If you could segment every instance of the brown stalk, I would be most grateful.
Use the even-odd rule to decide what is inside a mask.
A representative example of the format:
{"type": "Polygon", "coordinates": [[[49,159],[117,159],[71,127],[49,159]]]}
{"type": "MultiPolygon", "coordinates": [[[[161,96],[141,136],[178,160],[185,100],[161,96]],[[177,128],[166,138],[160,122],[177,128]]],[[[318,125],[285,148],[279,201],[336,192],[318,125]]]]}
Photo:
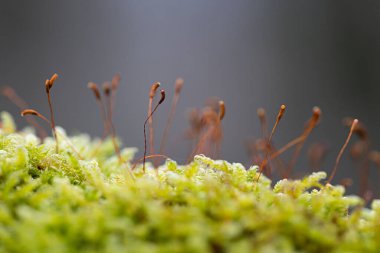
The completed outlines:
{"type": "Polygon", "coordinates": [[[259,174],[257,178],[257,182],[258,181],[261,175],[264,170],[268,160],[269,160],[268,155],[271,144],[272,138],[279,123],[285,112],[286,107],[285,105],[281,105],[277,116],[276,121],[273,127],[270,135],[266,143],[266,149],[265,158],[262,162],[260,166],[259,174]]]}
{"type": "MultiPolygon", "coordinates": [[[[145,166],[147,149],[146,132],[146,124],[149,120],[160,105],[164,102],[166,94],[165,95],[165,90],[162,90],[160,91],[161,97],[159,101],[150,114],[149,114],[144,123],[144,149],[143,166],[143,170],[145,173],[145,166]]],[[[150,98],[151,100],[151,95],[150,98]]]]}
{"type": "Polygon", "coordinates": [[[335,165],[330,176],[327,181],[326,185],[331,183],[331,182],[335,175],[341,158],[349,142],[354,131],[356,126],[357,126],[358,122],[359,122],[358,119],[354,119],[351,125],[351,127],[347,138],[344,144],[339,152],[335,162],[335,165]]]}
{"type": "Polygon", "coordinates": [[[50,120],[51,126],[55,140],[56,140],[56,153],[60,152],[59,151],[59,145],[56,131],[55,124],[54,114],[51,100],[51,96],[50,91],[54,84],[54,83],[58,77],[57,73],[56,75],[55,73],[51,78],[46,80],[45,83],[45,88],[48,100],[49,107],[50,111],[50,120]]]}
{"type": "MultiPolygon", "coordinates": [[[[359,167],[359,174],[360,180],[359,195],[363,197],[366,193],[368,189],[368,181],[370,166],[370,141],[368,132],[365,126],[362,122],[358,122],[357,126],[355,127],[354,132],[360,139],[351,147],[350,153],[353,159],[358,160],[360,164],[359,167]]],[[[354,119],[350,118],[346,118],[342,121],[344,125],[349,126],[351,125],[354,119]]]]}
{"type": "Polygon", "coordinates": [[[179,78],[178,78],[175,83],[175,90],[172,101],[171,107],[167,121],[167,123],[162,136],[160,145],[159,152],[160,154],[163,153],[165,148],[168,136],[169,131],[171,127],[174,116],[176,111],[176,107],[178,103],[180,96],[181,91],[183,87],[184,81],[183,79],[179,78]]]}
{"type": "MultiPolygon", "coordinates": [[[[258,145],[260,143],[264,143],[264,145],[260,145],[264,148],[258,148],[257,151],[263,151],[265,155],[266,150],[270,154],[277,151],[271,142],[269,146],[267,146],[266,142],[268,138],[268,127],[266,115],[266,112],[264,108],[258,108],[257,111],[257,115],[259,119],[262,133],[262,138],[257,141],[258,145]]],[[[283,161],[278,158],[271,161],[277,166],[275,167],[282,170],[280,171],[284,171],[285,165],[283,161]]],[[[258,160],[256,158],[256,162],[252,161],[256,164],[262,163],[263,160],[258,155],[256,156],[260,159],[258,160]]],[[[271,174],[271,169],[270,167],[267,171],[267,172],[270,177],[271,174]]]]}
{"type": "Polygon", "coordinates": [[[219,106],[219,115],[218,113],[219,119],[219,123],[224,119],[226,111],[226,109],[224,101],[221,100],[218,102],[219,106]]]}

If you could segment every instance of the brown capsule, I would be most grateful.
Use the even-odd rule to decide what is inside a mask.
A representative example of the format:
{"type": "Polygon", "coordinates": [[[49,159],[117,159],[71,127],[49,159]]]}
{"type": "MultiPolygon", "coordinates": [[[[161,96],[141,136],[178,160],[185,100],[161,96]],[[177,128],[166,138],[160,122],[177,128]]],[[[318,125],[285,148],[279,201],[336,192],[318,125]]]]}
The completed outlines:
{"type": "Polygon", "coordinates": [[[89,82],[88,84],[88,88],[92,90],[97,100],[101,100],[101,98],[99,90],[96,84],[92,82],[89,82]]]}
{"type": "Polygon", "coordinates": [[[103,86],[103,91],[106,96],[110,96],[111,90],[111,84],[109,82],[105,82],[104,84],[103,82],[102,88],[103,86]]]}
{"type": "Polygon", "coordinates": [[[48,78],[45,82],[45,89],[46,93],[49,93],[52,86],[51,86],[49,81],[48,78]]]}
{"type": "MultiPolygon", "coordinates": [[[[360,139],[364,140],[368,140],[368,132],[365,125],[361,122],[359,122],[356,126],[354,130],[354,132],[360,139]]],[[[354,119],[349,117],[347,117],[343,119],[343,125],[349,127],[351,126],[354,119]]]]}
{"type": "Polygon", "coordinates": [[[264,108],[258,108],[257,111],[257,115],[259,119],[261,127],[262,134],[263,138],[267,138],[268,133],[268,129],[266,116],[266,112],[264,108]]]}
{"type": "Polygon", "coordinates": [[[58,74],[55,73],[51,78],[46,80],[45,83],[45,88],[47,93],[51,92],[50,91],[50,90],[54,84],[54,83],[58,77],[58,74]]]}
{"type": "Polygon", "coordinates": [[[113,78],[112,77],[111,86],[113,91],[114,91],[118,88],[121,78],[120,74],[116,73],[118,74],[115,74],[113,78]]]}
{"type": "Polygon", "coordinates": [[[23,117],[27,115],[33,115],[38,117],[42,119],[48,123],[50,124],[50,122],[47,118],[37,111],[33,109],[26,109],[21,112],[21,116],[23,117]]]}
{"type": "Polygon", "coordinates": [[[319,107],[315,106],[314,108],[313,106],[313,112],[312,121],[316,122],[313,124],[317,124],[319,120],[321,115],[321,111],[319,107]]]}
{"type": "Polygon", "coordinates": [[[178,78],[177,80],[176,78],[175,85],[175,93],[178,94],[180,93],[182,89],[184,84],[184,80],[182,78],[178,78]]]}
{"type": "Polygon", "coordinates": [[[285,112],[286,106],[285,105],[281,105],[280,108],[277,118],[277,121],[280,121],[285,112]]]}
{"type": "Polygon", "coordinates": [[[160,86],[161,84],[159,82],[155,82],[157,83],[154,83],[151,87],[149,95],[150,99],[153,99],[155,95],[157,90],[160,86]]]}
{"type": "Polygon", "coordinates": [[[219,103],[219,120],[223,120],[223,119],[225,115],[226,110],[224,101],[220,100],[219,103]]]}
{"type": "Polygon", "coordinates": [[[261,121],[265,120],[266,116],[266,112],[264,108],[258,108],[257,110],[257,114],[260,120],[263,120],[261,121]]]}
{"type": "Polygon", "coordinates": [[[161,89],[163,90],[160,91],[161,97],[158,103],[158,104],[162,104],[164,102],[166,95],[165,90],[161,89]]]}
{"type": "Polygon", "coordinates": [[[34,115],[38,116],[39,114],[38,112],[32,109],[26,109],[21,112],[21,116],[30,115],[34,115]]]}
{"type": "Polygon", "coordinates": [[[58,77],[58,74],[54,73],[56,74],[52,74],[54,75],[50,78],[50,82],[52,86],[58,77]]]}

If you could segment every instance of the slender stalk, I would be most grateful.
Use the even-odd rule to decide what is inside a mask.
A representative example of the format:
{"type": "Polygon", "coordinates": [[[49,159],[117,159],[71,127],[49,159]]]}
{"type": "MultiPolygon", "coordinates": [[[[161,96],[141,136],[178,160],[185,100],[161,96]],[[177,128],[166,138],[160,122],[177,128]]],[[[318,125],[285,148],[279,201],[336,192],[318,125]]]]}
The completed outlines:
{"type": "Polygon", "coordinates": [[[266,164],[269,158],[268,159],[268,154],[269,152],[272,139],[272,138],[279,123],[285,112],[286,107],[285,105],[281,105],[277,116],[276,121],[273,127],[270,135],[267,141],[266,145],[265,158],[262,162],[260,166],[259,174],[257,178],[257,182],[258,181],[261,175],[264,170],[266,164]]]}
{"type": "Polygon", "coordinates": [[[143,166],[143,170],[145,173],[145,167],[146,157],[147,149],[146,132],[146,125],[149,120],[152,116],[159,106],[160,105],[162,104],[165,99],[165,90],[161,90],[160,93],[161,93],[161,97],[159,101],[150,114],[149,114],[144,123],[144,149],[143,166]]]}
{"type": "Polygon", "coordinates": [[[335,175],[340,161],[343,154],[350,140],[355,128],[359,121],[356,119],[354,119],[351,126],[348,136],[344,144],[340,150],[336,159],[334,167],[330,176],[327,181],[326,185],[331,183],[331,182],[335,175]]]}
{"type": "Polygon", "coordinates": [[[45,88],[48,100],[49,107],[50,113],[50,118],[51,126],[53,133],[53,135],[56,141],[56,153],[59,153],[59,144],[57,136],[57,134],[55,126],[55,121],[53,107],[52,105],[50,91],[55,81],[58,77],[57,73],[56,75],[55,73],[51,78],[46,80],[45,84],[45,88]]]}

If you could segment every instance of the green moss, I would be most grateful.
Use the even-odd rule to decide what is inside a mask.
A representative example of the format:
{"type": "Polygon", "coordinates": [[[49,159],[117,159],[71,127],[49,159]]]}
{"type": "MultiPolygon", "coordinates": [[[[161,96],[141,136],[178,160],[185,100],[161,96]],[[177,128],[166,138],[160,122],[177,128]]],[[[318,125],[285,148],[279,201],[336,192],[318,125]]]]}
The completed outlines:
{"type": "Polygon", "coordinates": [[[272,187],[271,181],[263,175],[257,183],[258,170],[255,166],[247,169],[238,163],[231,164],[225,161],[216,161],[203,156],[196,156],[191,164],[181,165],[169,160],[155,171],[149,163],[145,174],[139,165],[131,172],[131,161],[136,149],[126,149],[122,151],[125,164],[120,165],[113,151],[111,141],[92,140],[86,135],[67,137],[63,130],[59,129],[61,152],[56,155],[53,139],[47,138],[43,143],[33,134],[27,131],[15,132],[13,121],[9,115],[3,113],[0,134],[0,252],[297,252],[380,252],[380,201],[374,201],[371,209],[364,208],[362,200],[355,196],[345,196],[343,186],[326,186],[320,181],[326,178],[326,172],[315,173],[301,180],[281,180],[272,187]]]}

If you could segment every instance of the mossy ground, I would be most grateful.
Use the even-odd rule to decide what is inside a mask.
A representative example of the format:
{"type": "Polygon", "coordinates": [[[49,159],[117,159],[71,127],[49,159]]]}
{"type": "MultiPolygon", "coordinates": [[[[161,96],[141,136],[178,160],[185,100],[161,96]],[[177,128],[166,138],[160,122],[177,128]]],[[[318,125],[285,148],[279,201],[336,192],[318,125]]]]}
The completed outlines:
{"type": "Polygon", "coordinates": [[[129,148],[121,150],[125,163],[121,165],[114,153],[111,140],[92,140],[86,135],[67,137],[63,130],[59,128],[60,153],[55,154],[55,142],[50,138],[46,138],[43,143],[29,130],[16,132],[10,116],[3,112],[0,134],[0,252],[380,252],[380,202],[374,201],[370,210],[365,208],[361,199],[355,196],[344,196],[344,187],[325,185],[321,182],[327,175],[323,172],[314,173],[302,180],[282,180],[273,185],[264,175],[256,183],[257,167],[245,168],[239,163],[231,164],[223,160],[215,161],[203,156],[196,156],[192,162],[186,165],[179,165],[171,159],[155,170],[149,163],[144,173],[140,164],[131,172],[131,161],[136,150],[129,148]]]}

